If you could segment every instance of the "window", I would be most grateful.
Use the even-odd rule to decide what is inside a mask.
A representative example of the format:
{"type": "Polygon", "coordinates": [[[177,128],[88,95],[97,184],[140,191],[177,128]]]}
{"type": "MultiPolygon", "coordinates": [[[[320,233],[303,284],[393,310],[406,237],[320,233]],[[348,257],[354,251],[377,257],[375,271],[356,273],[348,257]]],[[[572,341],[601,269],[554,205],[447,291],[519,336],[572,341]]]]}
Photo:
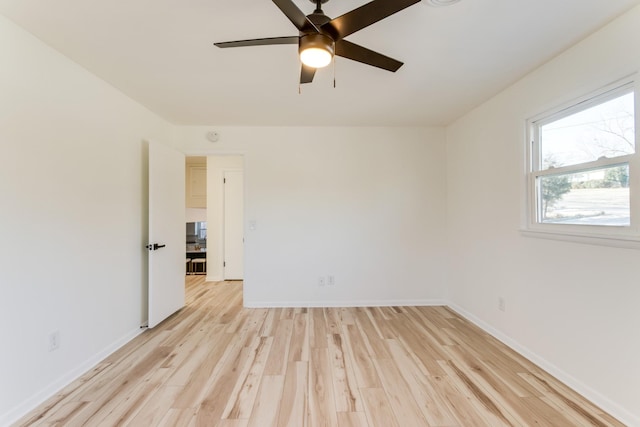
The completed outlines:
{"type": "Polygon", "coordinates": [[[627,80],[602,90],[563,108],[559,108],[529,121],[530,138],[528,182],[529,201],[528,214],[528,230],[601,237],[614,236],[636,239],[640,214],[638,203],[639,198],[636,175],[640,174],[636,149],[636,137],[635,126],[638,115],[635,108],[636,91],[634,81],[627,80]]]}

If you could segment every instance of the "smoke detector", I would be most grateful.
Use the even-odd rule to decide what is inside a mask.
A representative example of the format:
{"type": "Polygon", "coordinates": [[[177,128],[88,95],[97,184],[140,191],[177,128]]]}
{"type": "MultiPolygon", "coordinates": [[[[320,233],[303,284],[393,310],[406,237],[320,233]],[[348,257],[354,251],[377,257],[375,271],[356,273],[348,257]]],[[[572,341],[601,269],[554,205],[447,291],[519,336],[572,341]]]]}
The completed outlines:
{"type": "Polygon", "coordinates": [[[207,132],[206,135],[205,135],[208,141],[213,142],[213,143],[218,142],[219,138],[219,133],[216,131],[211,131],[207,132]]]}

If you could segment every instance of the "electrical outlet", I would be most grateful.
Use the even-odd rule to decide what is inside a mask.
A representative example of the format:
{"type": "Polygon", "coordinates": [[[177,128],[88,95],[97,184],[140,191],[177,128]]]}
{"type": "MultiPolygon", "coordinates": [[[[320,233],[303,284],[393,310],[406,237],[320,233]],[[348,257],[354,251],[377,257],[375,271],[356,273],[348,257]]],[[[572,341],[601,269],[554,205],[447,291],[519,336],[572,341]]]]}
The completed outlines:
{"type": "Polygon", "coordinates": [[[60,335],[59,331],[54,331],[49,335],[48,346],[50,352],[58,349],[60,345],[60,335]]]}
{"type": "Polygon", "coordinates": [[[503,297],[499,297],[498,300],[498,309],[503,312],[507,311],[506,310],[506,303],[504,298],[503,297]]]}
{"type": "Polygon", "coordinates": [[[329,286],[334,286],[335,284],[335,277],[333,275],[329,275],[327,279],[328,279],[327,282],[329,286]]]}
{"type": "Polygon", "coordinates": [[[318,279],[318,286],[325,286],[326,283],[325,278],[324,276],[320,276],[318,279]]]}

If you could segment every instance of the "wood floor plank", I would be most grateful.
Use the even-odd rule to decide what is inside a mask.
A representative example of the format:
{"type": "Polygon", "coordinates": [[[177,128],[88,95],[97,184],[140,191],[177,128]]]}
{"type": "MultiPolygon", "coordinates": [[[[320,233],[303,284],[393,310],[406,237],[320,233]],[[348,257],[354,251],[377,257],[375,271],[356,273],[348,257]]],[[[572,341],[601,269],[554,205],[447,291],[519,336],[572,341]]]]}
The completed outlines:
{"type": "Polygon", "coordinates": [[[242,282],[206,282],[204,276],[186,277],[186,306],[156,327],[139,335],[16,423],[15,427],[83,426],[218,427],[321,426],[443,427],[508,426],[565,427],[578,426],[621,427],[618,421],[519,354],[446,307],[276,308],[251,309],[242,307],[242,282]]]}
{"type": "Polygon", "coordinates": [[[499,407],[493,399],[476,383],[475,383],[456,361],[451,360],[441,363],[448,377],[455,386],[458,391],[468,399],[478,415],[488,422],[492,426],[511,426],[513,425],[507,416],[507,412],[504,407],[499,407]]]}
{"type": "Polygon", "coordinates": [[[328,349],[312,349],[311,354],[311,359],[309,363],[309,405],[308,418],[310,427],[318,427],[337,426],[337,418],[333,393],[333,381],[329,359],[328,349]]]}
{"type": "Polygon", "coordinates": [[[293,329],[289,353],[289,361],[309,361],[309,330],[308,313],[296,313],[294,317],[293,329]]]}
{"type": "Polygon", "coordinates": [[[332,334],[329,343],[329,355],[332,365],[332,373],[336,412],[362,412],[363,408],[355,374],[354,363],[345,346],[344,339],[341,334],[332,334]]]}
{"type": "Polygon", "coordinates": [[[490,399],[497,403],[500,408],[504,408],[503,415],[514,425],[527,425],[527,420],[535,419],[535,414],[532,413],[526,405],[520,405],[520,395],[513,393],[513,387],[509,385],[509,379],[496,374],[490,369],[485,361],[475,357],[465,349],[458,346],[446,346],[445,350],[450,357],[471,381],[476,384],[476,387],[490,399]]]}
{"type": "Polygon", "coordinates": [[[93,413],[87,418],[87,422],[97,426],[104,420],[114,420],[122,418],[136,410],[133,404],[142,404],[146,402],[137,394],[141,391],[153,391],[162,384],[163,378],[166,373],[161,370],[160,366],[162,362],[170,353],[172,349],[165,347],[157,347],[130,369],[127,378],[122,378],[112,383],[112,387],[107,388],[103,394],[97,397],[91,406],[93,413]]]}
{"type": "Polygon", "coordinates": [[[402,377],[399,369],[394,360],[388,359],[381,359],[373,361],[380,376],[383,387],[399,425],[404,426],[427,426],[428,424],[409,387],[402,377]]]}
{"type": "Polygon", "coordinates": [[[407,319],[418,324],[429,333],[429,335],[435,339],[440,346],[453,345],[455,344],[446,333],[442,331],[441,326],[444,322],[444,320],[440,314],[434,310],[435,307],[417,307],[406,307],[406,315],[407,319]]]}
{"type": "Polygon", "coordinates": [[[325,317],[327,323],[326,328],[328,334],[341,333],[342,331],[342,320],[341,320],[339,308],[330,307],[323,309],[325,317]]]}
{"type": "MultiPolygon", "coordinates": [[[[161,344],[170,333],[167,331],[160,331],[152,335],[145,332],[142,336],[151,335],[150,339],[144,341],[138,351],[132,350],[124,354],[122,359],[117,359],[112,355],[105,360],[111,365],[99,375],[95,377],[95,380],[86,381],[71,398],[73,399],[77,397],[83,400],[92,402],[100,400],[103,396],[111,394],[116,395],[131,385],[132,382],[139,380],[149,373],[154,366],[149,364],[146,359],[151,354],[157,355],[161,344]],[[128,379],[121,378],[123,372],[127,372],[128,379]]],[[[166,351],[169,347],[161,347],[166,351]]]]}
{"type": "Polygon", "coordinates": [[[405,347],[410,350],[415,357],[420,360],[420,362],[426,369],[430,375],[443,375],[444,373],[441,366],[438,362],[447,358],[433,341],[432,343],[425,335],[420,333],[420,330],[413,327],[409,324],[401,320],[390,321],[392,327],[396,332],[398,336],[398,341],[402,342],[405,347]]]}
{"type": "Polygon", "coordinates": [[[201,402],[196,415],[196,424],[204,426],[216,425],[221,419],[232,392],[253,352],[251,349],[238,345],[241,340],[238,340],[235,346],[227,355],[213,380],[209,383],[206,395],[201,402]]]}
{"type": "Polygon", "coordinates": [[[294,319],[295,309],[290,307],[286,307],[281,309],[281,314],[280,319],[294,319]]]}
{"type": "Polygon", "coordinates": [[[397,338],[392,328],[389,327],[388,322],[391,320],[397,318],[396,313],[388,312],[385,307],[374,307],[367,310],[367,311],[376,327],[380,332],[383,339],[392,339],[397,338]]]}
{"type": "Polygon", "coordinates": [[[278,424],[278,419],[284,384],[284,376],[279,375],[277,376],[264,376],[261,382],[259,391],[248,423],[248,427],[276,427],[278,424]]]}
{"type": "Polygon", "coordinates": [[[321,308],[312,308],[309,312],[309,319],[311,323],[310,330],[310,348],[327,348],[328,342],[328,337],[326,325],[326,320],[324,316],[324,310],[321,308]]]}
{"type": "Polygon", "coordinates": [[[439,427],[456,425],[457,421],[447,406],[446,402],[443,398],[432,386],[428,378],[428,374],[418,367],[406,348],[394,340],[389,340],[388,346],[401,375],[408,387],[429,426],[439,427]]]}
{"type": "Polygon", "coordinates": [[[266,317],[261,327],[259,333],[260,336],[275,336],[275,329],[277,325],[279,318],[279,313],[278,309],[271,309],[267,311],[266,317]]]}
{"type": "Polygon", "coordinates": [[[386,394],[384,390],[380,388],[362,388],[361,392],[363,399],[367,421],[369,426],[374,427],[400,427],[396,419],[386,394]]]}
{"type": "Polygon", "coordinates": [[[160,425],[168,413],[172,403],[180,393],[182,388],[179,386],[162,386],[159,390],[147,399],[147,403],[127,422],[125,422],[121,425],[134,427],[139,426],[153,426],[160,425]]]}
{"type": "Polygon", "coordinates": [[[176,374],[172,375],[167,382],[169,384],[183,383],[181,392],[172,404],[172,408],[186,408],[193,407],[195,402],[199,402],[206,391],[209,387],[209,383],[211,379],[216,377],[215,373],[220,361],[225,357],[225,353],[231,340],[234,335],[220,331],[219,335],[215,333],[210,336],[216,340],[207,345],[202,345],[202,351],[207,355],[203,358],[193,357],[201,361],[197,366],[192,364],[192,370],[188,372],[184,372],[184,365],[176,370],[176,374]],[[174,380],[175,375],[182,379],[182,375],[188,375],[185,381],[181,380],[177,381],[174,380]],[[178,373],[182,373],[179,377],[178,373]]]}
{"type": "Polygon", "coordinates": [[[366,427],[369,425],[367,421],[366,414],[363,412],[338,412],[338,427],[366,427]]]}
{"type": "Polygon", "coordinates": [[[354,313],[355,323],[359,330],[369,353],[372,357],[377,359],[384,358],[389,358],[391,357],[386,346],[386,340],[382,337],[381,333],[372,322],[371,319],[367,313],[368,309],[364,308],[356,308],[354,313]]]}
{"type": "Polygon", "coordinates": [[[104,361],[100,363],[95,367],[67,386],[57,393],[30,415],[26,416],[23,422],[27,425],[36,427],[60,417],[68,419],[69,404],[74,407],[76,412],[83,408],[76,408],[78,403],[83,403],[83,407],[89,402],[81,397],[83,393],[99,380],[91,381],[101,373],[113,365],[113,363],[104,361]]]}
{"type": "Polygon", "coordinates": [[[338,310],[342,325],[351,325],[355,324],[354,312],[352,308],[344,307],[339,307],[338,310]]]}
{"type": "Polygon", "coordinates": [[[246,419],[223,419],[217,425],[217,427],[247,427],[250,420],[246,419]]]}
{"type": "Polygon", "coordinates": [[[195,420],[196,408],[191,408],[181,409],[169,408],[167,412],[161,421],[156,425],[159,427],[195,427],[195,420]]]}
{"type": "Polygon", "coordinates": [[[469,395],[458,390],[450,378],[445,374],[440,376],[433,376],[429,378],[431,384],[436,391],[444,398],[451,413],[458,421],[458,425],[462,427],[492,427],[479,412],[476,406],[469,395]]]}
{"type": "Polygon", "coordinates": [[[211,342],[217,342],[226,343],[234,336],[224,332],[224,325],[214,325],[204,333],[198,335],[199,339],[193,339],[180,345],[172,351],[167,360],[162,366],[164,368],[170,368],[172,372],[168,382],[171,385],[192,386],[194,372],[201,371],[210,365],[217,363],[217,359],[221,356],[221,351],[227,346],[218,346],[212,349],[211,342]]]}
{"type": "Polygon", "coordinates": [[[32,427],[41,427],[53,425],[60,425],[65,426],[71,424],[73,421],[90,402],[78,401],[70,401],[61,405],[60,409],[49,417],[38,420],[33,420],[31,424],[32,427]]]}
{"type": "Polygon", "coordinates": [[[289,362],[285,377],[277,425],[280,427],[303,427],[308,425],[308,413],[309,373],[309,363],[300,361],[289,362]]]}
{"type": "Polygon", "coordinates": [[[371,357],[367,350],[359,330],[356,325],[345,325],[343,335],[351,357],[353,361],[353,365],[358,386],[362,388],[381,388],[381,383],[371,357]]]}
{"type": "Polygon", "coordinates": [[[256,399],[259,384],[262,377],[266,361],[273,341],[273,337],[256,337],[257,347],[251,348],[250,359],[246,365],[246,372],[240,373],[240,378],[231,394],[228,402],[222,417],[224,419],[249,419],[252,410],[256,399]]]}
{"type": "Polygon", "coordinates": [[[266,364],[264,374],[267,375],[284,375],[286,371],[293,330],[293,319],[278,319],[274,334],[274,340],[270,354],[266,364]]]}
{"type": "MultiPolygon", "coordinates": [[[[156,394],[161,389],[167,378],[167,374],[165,368],[161,368],[157,370],[144,381],[139,383],[123,398],[118,398],[109,402],[110,405],[103,406],[103,410],[110,407],[108,414],[96,425],[106,427],[116,425],[127,425],[129,421],[137,415],[147,404],[152,399],[156,399],[156,394]]],[[[94,419],[99,419],[97,415],[94,419]]]]}
{"type": "Polygon", "coordinates": [[[573,399],[571,395],[560,393],[545,380],[534,374],[524,374],[526,380],[538,387],[544,392],[544,396],[539,399],[545,403],[566,418],[568,422],[574,423],[580,425],[587,425],[601,427],[610,425],[601,419],[596,412],[592,411],[586,406],[592,406],[585,402],[579,402],[573,399]]]}

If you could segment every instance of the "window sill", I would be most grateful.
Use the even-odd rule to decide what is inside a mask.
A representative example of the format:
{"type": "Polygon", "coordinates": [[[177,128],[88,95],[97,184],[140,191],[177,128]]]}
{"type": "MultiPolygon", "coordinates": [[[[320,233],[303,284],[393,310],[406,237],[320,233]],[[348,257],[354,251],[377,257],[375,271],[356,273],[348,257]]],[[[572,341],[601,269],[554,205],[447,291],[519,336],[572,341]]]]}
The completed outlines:
{"type": "Polygon", "coordinates": [[[542,230],[522,229],[520,231],[521,235],[527,237],[545,239],[562,241],[585,244],[613,247],[629,249],[640,249],[640,237],[617,235],[603,235],[583,234],[572,232],[563,232],[542,230]]]}

